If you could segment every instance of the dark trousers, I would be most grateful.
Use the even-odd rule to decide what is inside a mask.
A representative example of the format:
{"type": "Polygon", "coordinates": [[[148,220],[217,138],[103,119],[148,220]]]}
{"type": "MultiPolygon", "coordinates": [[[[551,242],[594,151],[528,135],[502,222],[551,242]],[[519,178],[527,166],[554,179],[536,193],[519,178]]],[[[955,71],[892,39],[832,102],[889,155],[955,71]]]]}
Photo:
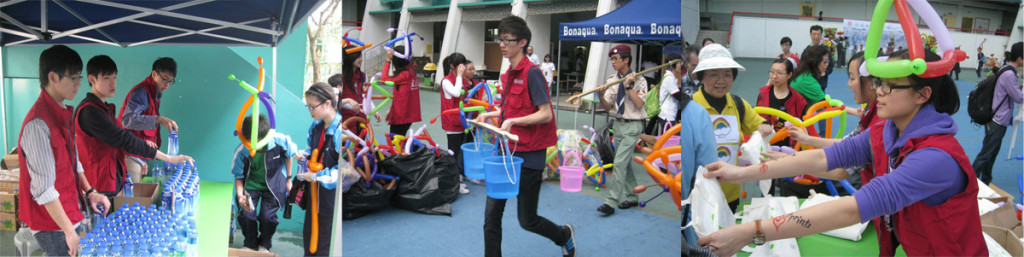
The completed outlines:
{"type": "Polygon", "coordinates": [[[259,209],[254,208],[253,212],[247,212],[239,207],[238,221],[244,237],[244,246],[253,249],[257,249],[259,245],[269,249],[272,247],[271,241],[276,229],[280,222],[276,213],[280,208],[278,201],[269,190],[247,190],[246,191],[251,196],[253,204],[259,206],[259,209]]]}
{"type": "Polygon", "coordinates": [[[989,184],[992,180],[992,168],[997,155],[999,153],[1002,141],[1007,127],[1000,125],[994,121],[992,121],[985,125],[985,134],[981,151],[979,152],[972,165],[979,179],[985,184],[989,184]]]}
{"type": "Polygon", "coordinates": [[[459,173],[464,176],[464,164],[463,157],[461,151],[461,145],[466,144],[464,143],[474,142],[474,139],[470,135],[472,134],[462,133],[456,134],[446,134],[449,149],[454,153],[454,157],[458,160],[458,164],[460,171],[459,173]]]}
{"type": "Polygon", "coordinates": [[[59,229],[54,231],[40,231],[33,235],[40,247],[46,254],[46,256],[68,256],[69,249],[63,232],[59,229]]]}
{"type": "Polygon", "coordinates": [[[412,124],[413,123],[407,123],[405,124],[395,124],[391,125],[389,129],[391,134],[404,135],[407,133],[412,124]]]}
{"type": "Polygon", "coordinates": [[[982,69],[983,67],[983,63],[979,62],[978,67],[977,65],[976,73],[977,77],[979,77],[980,79],[982,69]]]}
{"type": "MultiPolygon", "coordinates": [[[[544,236],[560,246],[565,244],[569,238],[568,232],[544,217],[539,216],[537,212],[539,193],[542,182],[542,170],[536,170],[523,167],[517,200],[518,219],[522,228],[530,232],[544,236]]],[[[502,228],[502,219],[507,199],[495,199],[488,196],[485,209],[484,239],[485,243],[485,256],[501,256],[502,228]]]]}
{"type": "Polygon", "coordinates": [[[651,118],[646,120],[646,124],[643,133],[649,135],[662,135],[662,129],[666,121],[656,115],[651,118]]]}

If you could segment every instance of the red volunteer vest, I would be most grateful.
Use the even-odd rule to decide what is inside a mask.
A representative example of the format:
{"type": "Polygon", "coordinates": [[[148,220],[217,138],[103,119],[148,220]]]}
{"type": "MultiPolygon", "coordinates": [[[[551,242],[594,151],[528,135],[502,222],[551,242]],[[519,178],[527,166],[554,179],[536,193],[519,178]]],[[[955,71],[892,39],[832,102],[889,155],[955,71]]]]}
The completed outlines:
{"type": "MultiPolygon", "coordinates": [[[[135,91],[141,89],[146,91],[148,102],[148,108],[141,115],[148,115],[159,116],[160,101],[157,97],[158,91],[156,83],[153,80],[151,76],[147,76],[145,80],[136,85],[132,90],[128,92],[128,97],[126,97],[120,111],[119,118],[116,122],[120,124],[120,118],[123,118],[125,113],[125,108],[130,97],[135,91]]],[[[148,130],[129,130],[132,134],[141,139],[155,142],[158,147],[162,145],[160,128],[159,124],[156,129],[148,130]]],[[[144,157],[128,154],[143,159],[149,159],[144,157]]]]}
{"type": "Polygon", "coordinates": [[[389,76],[390,64],[386,62],[384,66],[384,71],[382,74],[382,80],[387,81],[393,81],[396,87],[393,91],[391,107],[386,119],[390,125],[401,124],[407,124],[421,121],[421,114],[418,87],[414,80],[416,79],[415,74],[408,70],[400,70],[396,76],[389,76]]]}
{"type": "MultiPolygon", "coordinates": [[[[540,109],[537,106],[533,105],[529,94],[528,83],[529,70],[537,66],[524,57],[515,67],[510,66],[506,73],[507,76],[501,81],[504,86],[503,100],[501,104],[502,115],[501,123],[506,119],[526,116],[536,112],[540,109]]],[[[516,142],[510,141],[513,145],[514,151],[532,151],[543,150],[550,146],[555,145],[557,141],[556,128],[556,121],[552,110],[552,117],[550,121],[546,123],[527,125],[516,124],[511,128],[510,132],[515,135],[519,136],[520,141],[516,142]]],[[[548,91],[546,85],[544,90],[548,91]]]]}
{"type": "MultiPolygon", "coordinates": [[[[77,109],[73,120],[75,137],[75,143],[79,150],[79,160],[82,164],[86,178],[95,189],[102,192],[112,192],[117,190],[117,173],[118,167],[125,171],[125,154],[122,150],[108,145],[97,138],[90,136],[82,130],[78,122],[79,115],[82,109],[89,107],[97,108],[104,112],[117,126],[121,127],[121,125],[114,117],[114,112],[115,106],[112,104],[105,104],[92,101],[85,101],[77,109]]],[[[125,179],[122,173],[122,181],[125,179]]]]}
{"type": "MultiPolygon", "coordinates": [[[[462,132],[464,128],[459,114],[450,114],[446,115],[442,115],[442,128],[446,131],[457,131],[462,132]]],[[[442,89],[440,96],[441,100],[441,110],[442,112],[446,110],[455,109],[459,107],[459,102],[465,99],[460,95],[459,97],[455,97],[451,99],[445,99],[445,94],[442,89]]],[[[464,89],[470,86],[470,81],[463,79],[462,85],[455,85],[455,81],[456,75],[454,71],[445,76],[444,80],[448,81],[460,89],[464,89]]]]}
{"type": "MultiPolygon", "coordinates": [[[[951,133],[913,138],[901,149],[899,155],[893,159],[898,167],[905,156],[918,149],[931,148],[939,149],[953,157],[967,177],[967,185],[963,192],[956,194],[940,205],[930,206],[920,201],[905,207],[891,217],[898,242],[893,245],[892,233],[886,228],[885,221],[880,217],[874,219],[879,241],[880,256],[893,256],[896,248],[900,243],[908,256],[988,256],[987,248],[983,238],[976,197],[978,191],[977,180],[970,162],[959,143],[951,133]]],[[[874,167],[880,167],[872,172],[864,171],[861,176],[867,176],[865,184],[873,178],[885,175],[888,171],[890,156],[886,153],[882,138],[885,122],[874,124],[870,130],[874,167]]]]}
{"type": "MultiPolygon", "coordinates": [[[[45,122],[50,130],[50,149],[53,153],[55,169],[54,189],[60,194],[58,200],[72,224],[80,222],[83,218],[79,205],[79,193],[74,162],[72,158],[73,144],[68,124],[72,114],[72,107],[57,103],[43,90],[23,121],[22,128],[35,118],[40,118],[45,122]]],[[[31,194],[30,187],[32,181],[29,172],[24,151],[19,151],[20,180],[19,187],[19,218],[33,230],[42,231],[49,231],[60,230],[60,228],[43,206],[36,203],[31,194]]],[[[23,149],[21,140],[24,130],[19,133],[19,149],[23,149]]]]}
{"type": "MultiPolygon", "coordinates": [[[[359,103],[361,103],[365,95],[362,84],[365,79],[365,74],[360,71],[353,75],[351,81],[343,81],[343,84],[341,88],[341,95],[342,99],[351,99],[359,103]]],[[[341,108],[341,113],[344,120],[352,117],[361,117],[365,119],[367,116],[358,111],[341,108]]],[[[359,125],[356,123],[351,123],[346,129],[353,132],[359,131],[358,129],[359,125]]]]}
{"type": "MultiPolygon", "coordinates": [[[[808,104],[804,98],[796,91],[793,88],[789,87],[790,92],[790,96],[784,104],[785,112],[795,117],[803,117],[808,104]]],[[[770,100],[773,93],[773,85],[770,84],[760,88],[760,96],[757,100],[756,106],[770,107],[770,100]]],[[[774,116],[763,114],[759,115],[769,121],[769,123],[773,125],[773,127],[780,123],[783,124],[786,122],[774,116]]],[[[790,140],[790,147],[795,147],[796,144],[796,140],[790,140]]],[[[776,131],[786,128],[781,128],[775,127],[776,131]]]]}

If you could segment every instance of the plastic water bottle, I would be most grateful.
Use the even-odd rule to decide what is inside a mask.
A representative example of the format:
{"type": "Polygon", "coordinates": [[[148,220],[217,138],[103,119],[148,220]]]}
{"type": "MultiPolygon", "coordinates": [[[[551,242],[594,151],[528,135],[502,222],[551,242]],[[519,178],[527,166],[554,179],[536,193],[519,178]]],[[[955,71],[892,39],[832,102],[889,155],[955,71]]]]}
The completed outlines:
{"type": "Polygon", "coordinates": [[[170,155],[178,155],[178,133],[175,131],[173,131],[169,133],[168,138],[168,150],[167,154],[170,155]]]}
{"type": "Polygon", "coordinates": [[[124,182],[124,189],[123,187],[124,192],[124,196],[129,197],[133,197],[133,183],[131,180],[131,174],[126,174],[127,178],[124,182]]]}

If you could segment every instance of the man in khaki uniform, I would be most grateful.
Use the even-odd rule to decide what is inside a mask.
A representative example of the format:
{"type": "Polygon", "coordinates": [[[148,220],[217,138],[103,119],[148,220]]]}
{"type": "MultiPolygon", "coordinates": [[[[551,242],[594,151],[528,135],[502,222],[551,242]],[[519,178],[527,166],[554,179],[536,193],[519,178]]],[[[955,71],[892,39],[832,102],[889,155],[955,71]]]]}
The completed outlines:
{"type": "Polygon", "coordinates": [[[629,67],[632,60],[630,47],[626,45],[617,45],[609,51],[609,58],[613,67],[618,73],[608,77],[606,83],[625,78],[624,82],[607,86],[602,86],[598,91],[600,101],[603,107],[616,117],[613,128],[615,132],[614,143],[616,145],[613,170],[615,176],[610,176],[610,183],[608,187],[605,203],[596,210],[610,216],[614,212],[613,206],[617,206],[621,209],[627,209],[638,205],[638,195],[631,190],[637,185],[636,177],[632,170],[632,157],[635,145],[638,141],[643,128],[643,119],[647,117],[644,108],[644,101],[648,87],[645,79],[634,79],[638,77],[629,67]]]}

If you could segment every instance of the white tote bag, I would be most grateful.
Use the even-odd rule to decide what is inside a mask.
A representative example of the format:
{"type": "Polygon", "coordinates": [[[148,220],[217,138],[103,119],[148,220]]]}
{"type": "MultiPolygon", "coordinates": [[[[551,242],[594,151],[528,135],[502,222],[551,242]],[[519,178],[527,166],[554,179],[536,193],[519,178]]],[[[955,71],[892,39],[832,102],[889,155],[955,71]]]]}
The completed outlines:
{"type": "Polygon", "coordinates": [[[736,220],[734,215],[730,209],[719,183],[716,179],[705,178],[704,175],[708,171],[702,166],[696,171],[694,186],[690,193],[689,198],[683,201],[683,204],[690,204],[692,221],[687,226],[692,226],[699,237],[707,236],[721,229],[735,224],[736,220]]]}

